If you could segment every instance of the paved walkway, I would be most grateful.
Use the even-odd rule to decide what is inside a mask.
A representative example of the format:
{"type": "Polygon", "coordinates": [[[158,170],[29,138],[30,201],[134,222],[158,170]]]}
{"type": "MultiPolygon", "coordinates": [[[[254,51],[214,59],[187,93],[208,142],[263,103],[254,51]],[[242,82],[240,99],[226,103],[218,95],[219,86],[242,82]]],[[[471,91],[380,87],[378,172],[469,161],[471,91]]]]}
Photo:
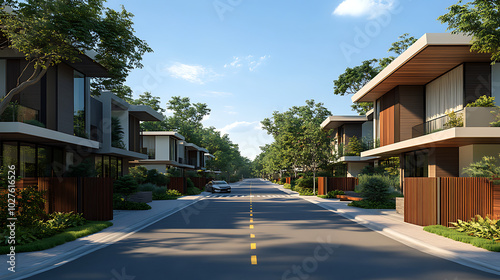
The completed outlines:
{"type": "MultiPolygon", "coordinates": [[[[443,258],[460,264],[491,273],[500,275],[500,252],[493,252],[465,243],[460,242],[424,231],[422,226],[415,225],[404,222],[403,215],[399,214],[394,210],[387,210],[365,209],[347,206],[350,201],[341,201],[337,199],[327,199],[311,196],[299,196],[302,198],[323,208],[331,211],[391,238],[423,252],[443,258]]],[[[276,184],[276,187],[289,194],[295,194],[297,193],[276,184]]]]}

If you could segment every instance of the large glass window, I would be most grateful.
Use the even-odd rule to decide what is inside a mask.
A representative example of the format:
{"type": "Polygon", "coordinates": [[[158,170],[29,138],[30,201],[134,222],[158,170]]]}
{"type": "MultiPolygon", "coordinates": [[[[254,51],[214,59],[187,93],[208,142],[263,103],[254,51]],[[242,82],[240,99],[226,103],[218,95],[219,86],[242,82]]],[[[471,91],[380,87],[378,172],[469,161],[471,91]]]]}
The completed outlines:
{"type": "Polygon", "coordinates": [[[14,165],[17,167],[18,162],[17,159],[17,155],[18,147],[17,142],[4,142],[3,144],[2,165],[3,166],[7,167],[8,166],[14,165]]]}
{"type": "Polygon", "coordinates": [[[36,149],[35,145],[31,144],[26,144],[22,143],[20,146],[20,155],[19,153],[20,159],[20,168],[19,175],[24,178],[30,178],[37,177],[36,168],[36,149]]]}
{"type": "Polygon", "coordinates": [[[110,157],[110,177],[114,179],[118,178],[117,177],[117,161],[116,157],[110,157]]]}
{"type": "Polygon", "coordinates": [[[95,166],[97,174],[97,177],[103,177],[103,161],[102,156],[95,156],[95,166]]]}
{"type": "Polygon", "coordinates": [[[169,159],[173,161],[177,161],[177,140],[172,138],[170,138],[170,152],[169,159]]]}
{"type": "Polygon", "coordinates": [[[405,154],[404,175],[406,177],[428,177],[428,153],[425,149],[421,151],[417,151],[408,153],[405,154]]]}
{"type": "Polygon", "coordinates": [[[7,78],[6,73],[6,60],[4,59],[0,59],[0,99],[4,97],[6,94],[6,82],[7,78]]]}
{"type": "Polygon", "coordinates": [[[38,146],[38,150],[37,169],[38,177],[51,177],[52,175],[52,149],[49,147],[38,146]]]}
{"type": "Polygon", "coordinates": [[[110,175],[110,157],[108,156],[103,156],[103,177],[109,177],[110,175]]]}
{"type": "Polygon", "coordinates": [[[74,71],[74,133],[76,136],[83,137],[87,138],[85,127],[85,76],[81,73],[77,71],[74,71]]]}

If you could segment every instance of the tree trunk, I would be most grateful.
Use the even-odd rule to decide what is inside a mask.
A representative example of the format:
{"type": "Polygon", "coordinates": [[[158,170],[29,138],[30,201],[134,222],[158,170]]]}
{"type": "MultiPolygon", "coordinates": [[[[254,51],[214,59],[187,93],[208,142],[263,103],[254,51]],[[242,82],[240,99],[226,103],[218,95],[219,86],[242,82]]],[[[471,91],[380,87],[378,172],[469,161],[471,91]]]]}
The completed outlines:
{"type": "Polygon", "coordinates": [[[0,105],[0,115],[2,114],[9,105],[13,97],[21,92],[28,87],[33,85],[39,82],[39,81],[45,74],[46,73],[51,62],[51,60],[50,60],[46,62],[45,67],[38,66],[34,71],[32,75],[25,81],[21,83],[14,88],[10,90],[8,94],[1,100],[0,105]]]}

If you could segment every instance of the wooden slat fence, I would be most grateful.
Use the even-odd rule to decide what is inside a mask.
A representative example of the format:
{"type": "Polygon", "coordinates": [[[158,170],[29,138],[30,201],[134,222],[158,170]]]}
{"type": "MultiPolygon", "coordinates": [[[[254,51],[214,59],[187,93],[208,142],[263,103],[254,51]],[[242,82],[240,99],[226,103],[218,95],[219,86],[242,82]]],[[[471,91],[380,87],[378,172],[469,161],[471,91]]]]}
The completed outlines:
{"type": "Polygon", "coordinates": [[[335,190],[350,191],[354,191],[358,183],[358,178],[354,177],[329,177],[327,181],[327,188],[326,192],[332,191],[335,190]]]}
{"type": "Polygon", "coordinates": [[[170,177],[170,180],[167,186],[168,189],[171,189],[176,190],[183,194],[187,193],[186,192],[186,179],[183,177],[170,177]]]}
{"type": "Polygon", "coordinates": [[[437,216],[438,211],[437,204],[438,199],[437,182],[437,178],[429,178],[405,178],[404,181],[405,186],[404,209],[404,221],[410,223],[423,226],[437,224],[438,221],[437,216]]]}
{"type": "Polygon", "coordinates": [[[100,221],[113,220],[113,207],[112,203],[113,199],[113,178],[82,178],[81,184],[82,196],[83,200],[81,205],[83,216],[89,220],[100,221]]]}
{"type": "Polygon", "coordinates": [[[329,178],[323,177],[318,177],[318,195],[326,195],[327,193],[327,179],[329,178]]]}
{"type": "Polygon", "coordinates": [[[196,187],[201,190],[204,190],[205,185],[208,183],[208,179],[203,177],[190,177],[191,181],[194,183],[195,187],[196,187]]]}
{"type": "Polygon", "coordinates": [[[463,220],[468,220],[476,215],[489,216],[496,219],[500,213],[500,187],[496,186],[486,178],[450,177],[445,177],[441,178],[404,178],[405,190],[405,210],[404,218],[406,222],[424,226],[429,225],[440,224],[444,226],[450,226],[450,222],[456,222],[458,219],[463,220]]]}
{"type": "Polygon", "coordinates": [[[82,213],[85,219],[98,221],[113,220],[113,208],[112,204],[113,190],[113,180],[110,178],[78,178],[64,177],[60,178],[52,177],[50,178],[26,178],[16,183],[16,187],[18,192],[28,186],[37,186],[38,191],[45,191],[45,210],[47,213],[60,212],[67,212],[82,213]]]}
{"type": "Polygon", "coordinates": [[[493,185],[487,178],[466,178],[450,177],[448,178],[441,178],[441,225],[450,226],[449,222],[456,222],[457,219],[464,220],[468,220],[477,215],[485,216],[493,214],[493,185]]]}

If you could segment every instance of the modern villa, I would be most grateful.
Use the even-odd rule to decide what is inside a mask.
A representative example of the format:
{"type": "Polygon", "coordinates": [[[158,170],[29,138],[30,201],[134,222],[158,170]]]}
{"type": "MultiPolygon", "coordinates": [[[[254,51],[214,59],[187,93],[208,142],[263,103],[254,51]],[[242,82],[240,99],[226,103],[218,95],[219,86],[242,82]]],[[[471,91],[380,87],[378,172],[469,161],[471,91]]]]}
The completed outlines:
{"type": "Polygon", "coordinates": [[[361,157],[375,157],[386,158],[396,156],[400,158],[401,182],[406,177],[458,177],[465,176],[461,170],[471,163],[479,160],[484,156],[497,156],[500,152],[500,128],[489,126],[494,121],[494,117],[490,112],[492,108],[470,108],[465,106],[484,95],[494,97],[500,101],[500,64],[491,65],[490,54],[482,54],[470,52],[471,38],[461,35],[429,33],[423,36],[368,83],[352,97],[352,102],[374,102],[373,129],[374,141],[380,142],[380,147],[361,152],[361,157]],[[452,124],[455,119],[463,119],[463,126],[452,124]]]}
{"type": "Polygon", "coordinates": [[[365,166],[372,165],[378,157],[361,157],[360,154],[361,150],[357,151],[353,151],[349,149],[350,140],[355,137],[360,145],[369,145],[373,146],[373,109],[365,115],[359,116],[330,116],[321,124],[321,128],[325,131],[332,131],[332,144],[334,148],[333,152],[339,156],[339,158],[336,163],[340,166],[336,170],[335,176],[348,177],[357,177],[361,171],[365,166]]]}

